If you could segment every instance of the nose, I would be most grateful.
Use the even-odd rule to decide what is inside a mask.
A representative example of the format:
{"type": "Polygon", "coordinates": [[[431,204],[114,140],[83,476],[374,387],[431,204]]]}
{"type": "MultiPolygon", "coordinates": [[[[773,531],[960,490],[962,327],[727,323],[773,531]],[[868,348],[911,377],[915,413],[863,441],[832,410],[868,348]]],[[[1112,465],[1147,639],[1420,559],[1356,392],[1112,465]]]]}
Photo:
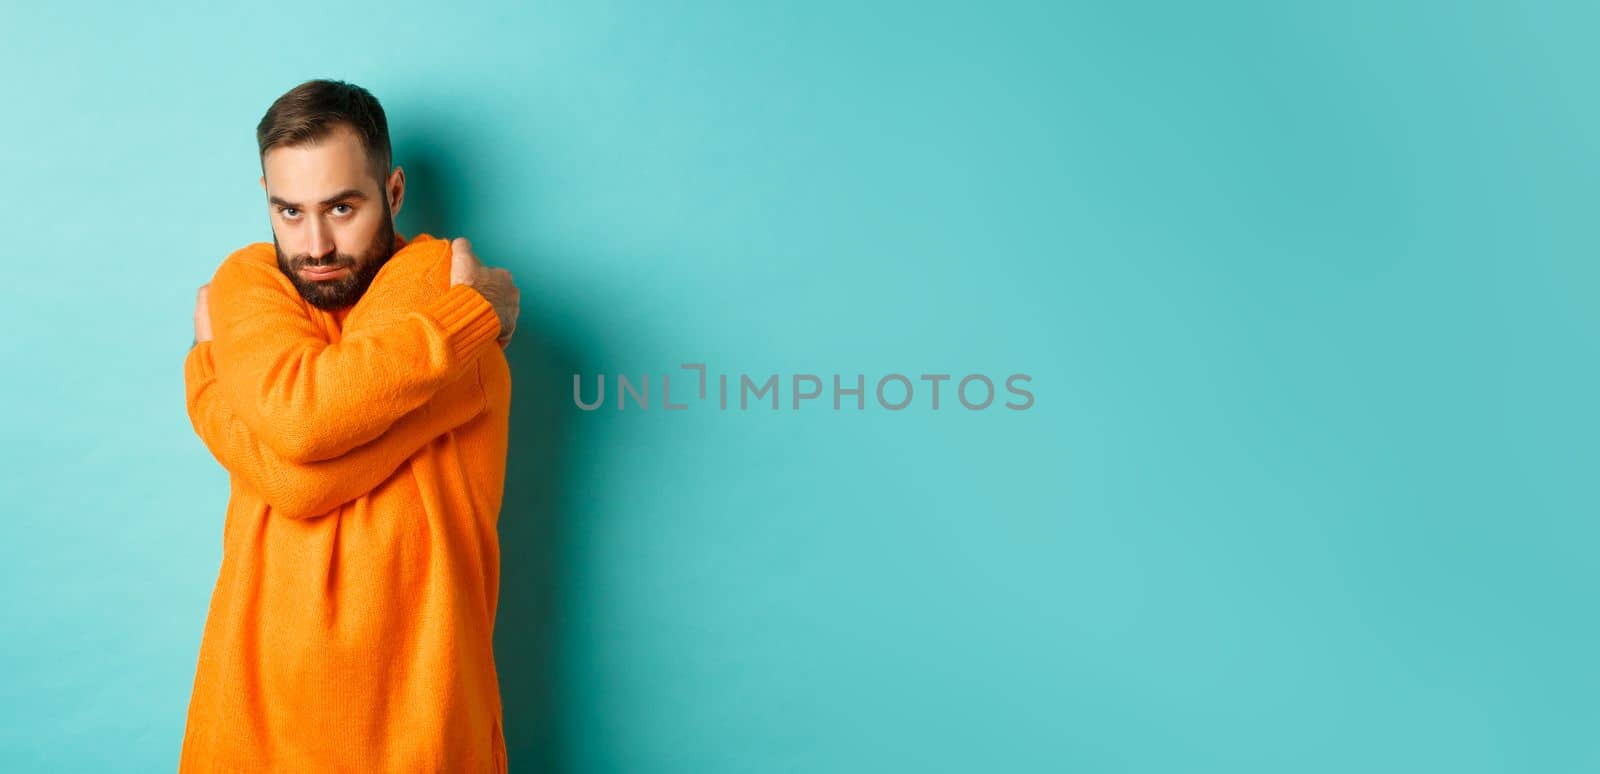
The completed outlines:
{"type": "Polygon", "coordinates": [[[311,218],[308,228],[308,241],[306,247],[309,261],[317,261],[334,252],[335,246],[331,229],[315,218],[311,218]]]}

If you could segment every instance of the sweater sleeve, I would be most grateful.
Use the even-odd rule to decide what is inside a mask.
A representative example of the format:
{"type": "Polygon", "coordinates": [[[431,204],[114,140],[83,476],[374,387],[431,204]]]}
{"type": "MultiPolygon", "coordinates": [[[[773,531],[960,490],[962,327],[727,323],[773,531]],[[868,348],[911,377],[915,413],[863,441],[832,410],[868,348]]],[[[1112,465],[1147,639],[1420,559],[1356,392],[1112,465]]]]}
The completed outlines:
{"type": "Polygon", "coordinates": [[[324,515],[374,489],[391,477],[412,455],[438,437],[484,413],[487,405],[477,366],[467,369],[425,404],[402,417],[377,438],[330,460],[307,462],[288,461],[258,439],[218,391],[212,342],[200,342],[191,349],[184,363],[187,411],[195,430],[217,461],[266,502],[275,515],[298,519],[324,515]]]}
{"type": "Polygon", "coordinates": [[[338,342],[329,343],[317,324],[305,314],[295,290],[274,266],[230,258],[219,268],[209,287],[216,386],[236,416],[268,450],[288,462],[312,462],[330,459],[379,437],[392,423],[423,405],[436,391],[459,376],[480,348],[497,338],[501,324],[490,302],[468,285],[453,285],[431,296],[427,302],[369,326],[346,329],[338,342]]]}

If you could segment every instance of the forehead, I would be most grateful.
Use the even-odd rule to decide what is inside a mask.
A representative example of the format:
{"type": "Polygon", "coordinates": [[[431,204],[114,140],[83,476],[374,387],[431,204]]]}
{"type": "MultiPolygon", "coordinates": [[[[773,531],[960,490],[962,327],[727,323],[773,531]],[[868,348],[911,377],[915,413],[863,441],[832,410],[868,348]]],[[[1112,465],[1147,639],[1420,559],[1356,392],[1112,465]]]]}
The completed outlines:
{"type": "Polygon", "coordinates": [[[269,195],[295,202],[318,201],[335,192],[352,188],[367,191],[374,185],[369,173],[365,149],[354,131],[341,125],[328,135],[313,142],[290,146],[280,145],[269,150],[263,158],[263,168],[269,195]]]}

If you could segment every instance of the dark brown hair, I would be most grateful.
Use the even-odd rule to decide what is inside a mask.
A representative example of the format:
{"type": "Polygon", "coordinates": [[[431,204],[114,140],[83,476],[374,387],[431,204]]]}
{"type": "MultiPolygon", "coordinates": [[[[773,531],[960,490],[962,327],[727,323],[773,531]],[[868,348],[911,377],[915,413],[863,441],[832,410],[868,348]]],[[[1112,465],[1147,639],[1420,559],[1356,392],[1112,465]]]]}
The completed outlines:
{"type": "Polygon", "coordinates": [[[381,191],[392,164],[392,154],[386,116],[378,100],[364,88],[343,81],[316,79],[302,83],[285,93],[272,103],[257,127],[258,144],[264,172],[264,156],[271,148],[313,142],[326,137],[340,125],[347,125],[360,137],[367,152],[369,165],[381,191]]]}

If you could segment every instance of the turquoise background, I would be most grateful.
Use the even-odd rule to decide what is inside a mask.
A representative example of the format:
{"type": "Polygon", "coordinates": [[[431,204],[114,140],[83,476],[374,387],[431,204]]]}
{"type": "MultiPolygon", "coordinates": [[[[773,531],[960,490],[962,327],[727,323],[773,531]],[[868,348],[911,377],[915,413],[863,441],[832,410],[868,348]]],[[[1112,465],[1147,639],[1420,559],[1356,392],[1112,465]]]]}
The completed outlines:
{"type": "Polygon", "coordinates": [[[510,352],[516,387],[497,649],[514,772],[1563,772],[1600,770],[1596,486],[1600,334],[1595,242],[1600,126],[1596,6],[1579,3],[987,3],[810,3],[353,4],[162,7],[9,2],[0,13],[0,209],[4,222],[1,580],[0,769],[21,772],[173,771],[220,545],[227,479],[187,424],[182,379],[196,288],[231,249],[270,238],[252,130],[272,98],[309,77],[349,79],[381,98],[411,187],[401,231],[470,236],[486,262],[511,268],[524,292],[521,324],[510,352]],[[661,373],[704,361],[714,374],[1031,373],[1032,410],[883,410],[577,411],[570,375],[661,373]]]}

